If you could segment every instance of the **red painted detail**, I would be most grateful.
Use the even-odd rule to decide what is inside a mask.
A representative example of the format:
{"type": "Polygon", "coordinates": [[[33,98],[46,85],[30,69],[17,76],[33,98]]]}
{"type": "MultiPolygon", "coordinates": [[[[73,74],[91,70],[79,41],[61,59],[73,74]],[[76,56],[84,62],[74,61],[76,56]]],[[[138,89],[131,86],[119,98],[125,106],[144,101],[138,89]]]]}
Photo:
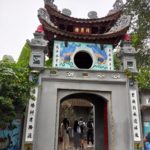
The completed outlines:
{"type": "Polygon", "coordinates": [[[123,37],[123,40],[126,41],[131,41],[131,36],[129,34],[125,34],[123,37]]]}
{"type": "Polygon", "coordinates": [[[108,150],[108,116],[107,107],[107,103],[105,100],[104,105],[104,140],[105,146],[105,150],[108,150]]]}
{"type": "Polygon", "coordinates": [[[40,24],[37,28],[38,29],[35,31],[40,33],[44,32],[43,26],[41,25],[40,24]]]}

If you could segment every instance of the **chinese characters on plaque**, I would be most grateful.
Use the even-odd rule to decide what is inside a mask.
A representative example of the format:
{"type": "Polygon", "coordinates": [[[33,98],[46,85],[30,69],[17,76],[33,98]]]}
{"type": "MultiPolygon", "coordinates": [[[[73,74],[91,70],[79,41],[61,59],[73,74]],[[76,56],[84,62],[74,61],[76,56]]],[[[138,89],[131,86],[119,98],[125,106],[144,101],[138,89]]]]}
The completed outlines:
{"type": "Polygon", "coordinates": [[[34,89],[31,89],[35,92],[34,93],[35,100],[30,99],[29,101],[28,114],[26,128],[26,133],[25,142],[31,142],[33,141],[34,129],[35,120],[36,112],[36,105],[37,101],[38,89],[36,86],[34,89]]]}
{"type": "Polygon", "coordinates": [[[111,49],[113,49],[111,45],[109,45],[105,48],[105,52],[106,51],[108,56],[106,57],[108,57],[107,60],[108,70],[114,70],[113,63],[113,50],[111,49]]]}
{"type": "Polygon", "coordinates": [[[60,45],[59,44],[55,44],[54,58],[56,59],[53,59],[53,64],[54,62],[53,66],[55,67],[59,67],[60,53],[60,45]]]}
{"type": "Polygon", "coordinates": [[[131,106],[132,120],[133,131],[134,137],[134,141],[141,141],[140,129],[139,118],[138,104],[137,101],[137,94],[136,90],[130,90],[130,96],[131,106]]]}

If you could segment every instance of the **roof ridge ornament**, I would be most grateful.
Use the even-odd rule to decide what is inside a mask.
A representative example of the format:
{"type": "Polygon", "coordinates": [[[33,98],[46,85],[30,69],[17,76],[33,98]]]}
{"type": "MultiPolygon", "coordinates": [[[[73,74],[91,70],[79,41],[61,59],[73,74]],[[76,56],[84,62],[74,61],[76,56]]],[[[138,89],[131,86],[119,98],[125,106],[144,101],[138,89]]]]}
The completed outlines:
{"type": "Polygon", "coordinates": [[[121,0],[116,0],[116,1],[113,5],[113,9],[110,10],[108,14],[109,15],[113,14],[122,9],[124,5],[123,1],[121,0]]]}
{"type": "Polygon", "coordinates": [[[67,16],[71,16],[71,10],[70,10],[66,8],[65,7],[62,11],[62,15],[63,14],[67,16]]]}
{"type": "Polygon", "coordinates": [[[48,13],[46,9],[45,8],[41,8],[38,10],[38,14],[39,20],[40,18],[44,20],[49,24],[54,27],[57,28],[57,26],[55,26],[55,24],[51,21],[48,13]]]}
{"type": "Polygon", "coordinates": [[[56,5],[54,4],[54,0],[44,0],[44,3],[49,5],[53,8],[57,10],[58,9],[56,5]]]}
{"type": "Polygon", "coordinates": [[[120,10],[123,6],[124,4],[122,0],[116,0],[116,1],[113,6],[114,10],[120,10]]]}
{"type": "Polygon", "coordinates": [[[96,11],[90,11],[89,13],[88,11],[88,16],[90,19],[94,19],[98,18],[97,13],[96,11]]]}
{"type": "Polygon", "coordinates": [[[44,0],[45,3],[54,3],[54,0],[44,0]]]}

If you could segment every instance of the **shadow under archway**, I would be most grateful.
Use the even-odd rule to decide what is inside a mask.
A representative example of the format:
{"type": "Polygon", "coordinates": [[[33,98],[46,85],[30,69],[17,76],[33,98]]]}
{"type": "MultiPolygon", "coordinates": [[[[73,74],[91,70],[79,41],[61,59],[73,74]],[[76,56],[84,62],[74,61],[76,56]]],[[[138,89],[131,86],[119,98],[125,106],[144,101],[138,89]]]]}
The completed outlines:
{"type": "MultiPolygon", "coordinates": [[[[68,104],[74,103],[78,103],[78,109],[76,109],[78,113],[77,114],[81,115],[79,116],[76,115],[75,117],[79,118],[80,116],[84,116],[84,119],[87,120],[88,116],[91,110],[93,110],[94,128],[94,148],[83,148],[86,150],[86,149],[93,150],[108,150],[108,119],[107,100],[100,96],[95,94],[89,93],[74,93],[76,94],[71,94],[61,99],[60,103],[60,107],[63,104],[68,102],[68,104]],[[84,115],[83,112],[87,113],[88,115],[84,115]],[[85,106],[86,108],[86,109],[84,108],[85,106]],[[83,110],[85,109],[86,111],[83,110]]],[[[59,116],[59,121],[60,119],[60,114],[59,116]]],[[[63,117],[66,117],[66,115],[64,114],[65,116],[63,117]]],[[[75,107],[73,108],[74,110],[75,108],[75,107]]],[[[61,114],[62,116],[62,113],[61,114]]]]}

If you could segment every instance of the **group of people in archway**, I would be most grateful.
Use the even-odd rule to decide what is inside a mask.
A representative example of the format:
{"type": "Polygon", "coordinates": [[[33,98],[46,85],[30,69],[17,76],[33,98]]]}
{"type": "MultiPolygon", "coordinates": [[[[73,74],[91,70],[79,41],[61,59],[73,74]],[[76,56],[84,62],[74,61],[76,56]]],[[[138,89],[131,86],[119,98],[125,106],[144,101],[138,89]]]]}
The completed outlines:
{"type": "Polygon", "coordinates": [[[72,142],[75,150],[77,150],[84,149],[85,145],[88,147],[92,147],[94,143],[94,138],[93,140],[94,134],[94,130],[93,119],[88,120],[90,121],[84,122],[84,121],[82,117],[79,118],[81,119],[74,121],[73,127],[70,126],[70,123],[68,119],[66,118],[64,118],[60,126],[60,134],[61,140],[60,138],[61,144],[61,150],[72,150],[71,138],[72,140],[73,138],[72,142]]]}

